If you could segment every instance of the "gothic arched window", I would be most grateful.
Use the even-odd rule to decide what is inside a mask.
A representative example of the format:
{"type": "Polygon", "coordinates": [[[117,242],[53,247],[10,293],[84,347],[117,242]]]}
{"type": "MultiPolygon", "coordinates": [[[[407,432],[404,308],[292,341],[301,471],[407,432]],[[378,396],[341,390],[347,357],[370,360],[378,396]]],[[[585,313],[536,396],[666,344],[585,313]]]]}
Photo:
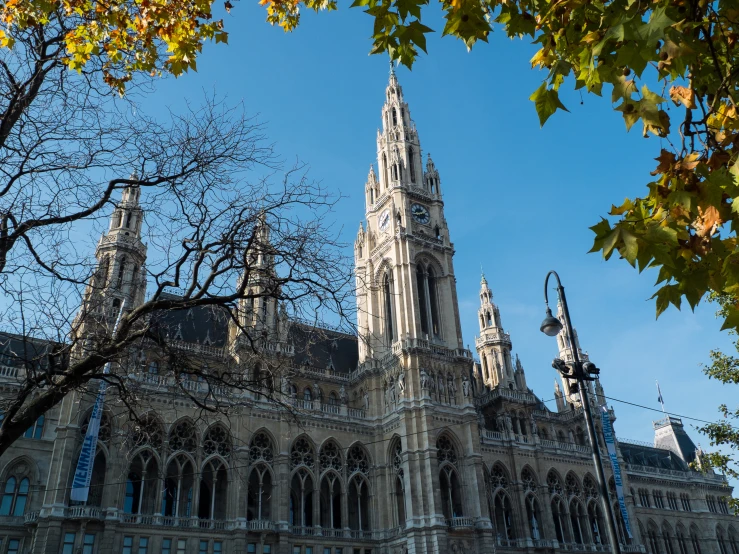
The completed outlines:
{"type": "Polygon", "coordinates": [[[9,516],[20,516],[24,515],[27,503],[30,486],[30,481],[28,477],[18,477],[13,475],[7,478],[3,491],[2,501],[0,503],[0,515],[9,516]]]}
{"type": "Polygon", "coordinates": [[[394,443],[391,447],[389,452],[391,457],[392,466],[394,471],[394,485],[392,491],[394,498],[395,524],[404,528],[406,520],[404,472],[402,465],[402,446],[399,438],[396,438],[394,443]]]}
{"type": "Polygon", "coordinates": [[[542,538],[542,530],[541,526],[542,518],[537,497],[532,492],[525,497],[526,515],[531,539],[538,540],[542,538]]]}
{"type": "Polygon", "coordinates": [[[121,225],[122,216],[122,212],[120,210],[116,210],[113,216],[112,229],[116,229],[120,227],[121,225]]]}
{"type": "Polygon", "coordinates": [[[331,470],[326,473],[321,480],[320,495],[320,504],[321,524],[322,528],[337,529],[342,529],[342,490],[340,477],[335,471],[331,470]]]}
{"type": "Polygon", "coordinates": [[[513,511],[511,501],[509,495],[504,490],[500,490],[494,495],[493,508],[496,528],[500,538],[506,540],[511,540],[515,539],[515,530],[513,518],[513,511]]]}
{"type": "Polygon", "coordinates": [[[369,511],[369,490],[367,480],[360,475],[356,475],[351,481],[349,485],[348,496],[348,506],[349,528],[355,530],[366,531],[370,530],[369,511]]]}
{"type": "Polygon", "coordinates": [[[209,461],[201,473],[200,480],[198,507],[198,518],[202,519],[221,520],[225,519],[226,515],[226,511],[228,487],[228,473],[225,465],[221,459],[215,458],[209,461]]]}
{"type": "Polygon", "coordinates": [[[385,317],[386,339],[389,346],[395,339],[394,311],[393,308],[393,293],[394,291],[393,282],[389,272],[384,274],[383,283],[383,287],[385,310],[385,317]]]}
{"type": "Polygon", "coordinates": [[[393,126],[397,126],[398,122],[397,117],[397,112],[396,108],[393,107],[392,110],[392,122],[393,126]]]}
{"type": "Polygon", "coordinates": [[[591,501],[588,505],[588,514],[589,528],[592,538],[592,542],[595,544],[605,544],[608,542],[608,538],[602,512],[597,502],[591,501]]]}
{"type": "Polygon", "coordinates": [[[577,497],[573,497],[569,504],[570,520],[574,542],[578,544],[585,544],[588,542],[587,535],[588,518],[583,505],[577,497]]]}
{"type": "Polygon", "coordinates": [[[247,520],[271,520],[271,505],[273,485],[272,474],[267,465],[263,463],[258,463],[251,471],[248,482],[247,509],[247,520]]]}
{"type": "Polygon", "coordinates": [[[366,451],[360,445],[354,445],[349,450],[347,457],[347,474],[350,476],[358,472],[364,475],[369,475],[369,460],[366,451]]]}
{"type": "Polygon", "coordinates": [[[412,147],[408,147],[408,162],[410,178],[411,182],[415,184],[415,164],[414,155],[412,147]]]}
{"type": "Polygon", "coordinates": [[[180,450],[191,453],[196,452],[197,444],[196,432],[193,424],[187,419],[176,424],[170,432],[169,439],[169,445],[172,451],[180,451],[180,450]]]}
{"type": "Polygon", "coordinates": [[[192,514],[193,490],[194,480],[194,467],[189,457],[184,454],[179,454],[172,459],[167,467],[163,490],[162,503],[162,515],[166,516],[181,517],[190,517],[192,514]]]}
{"type": "Polygon", "coordinates": [[[440,323],[438,303],[437,280],[435,273],[432,267],[428,266],[428,291],[430,310],[431,329],[433,334],[438,337],[441,335],[440,328],[440,323]]]}
{"type": "Polygon", "coordinates": [[[126,483],[123,512],[134,514],[152,514],[160,509],[156,505],[159,486],[159,475],[157,459],[150,450],[142,450],[135,456],[130,465],[126,483]]]}
{"type": "Polygon", "coordinates": [[[126,260],[126,256],[123,256],[120,262],[117,280],[117,288],[120,288],[122,286],[123,282],[127,259],[126,260]]]}
{"type": "Polygon", "coordinates": [[[310,473],[303,466],[299,470],[294,473],[291,481],[289,505],[289,520],[291,525],[305,527],[313,527],[313,479],[310,473]]]}
{"type": "Polygon", "coordinates": [[[570,542],[570,538],[569,529],[567,525],[567,513],[563,501],[559,496],[555,496],[551,502],[551,508],[557,541],[561,544],[570,542]]]}
{"type": "Polygon", "coordinates": [[[458,459],[456,449],[449,437],[443,435],[437,440],[438,460],[440,467],[440,488],[443,512],[446,518],[450,519],[463,516],[463,510],[461,494],[461,485],[457,471],[457,461],[458,459]]]}
{"type": "MultiPolygon", "coordinates": [[[[108,444],[110,441],[112,434],[112,426],[111,419],[107,411],[103,411],[100,420],[100,425],[98,433],[98,441],[108,444]]],[[[86,434],[92,414],[92,410],[90,410],[84,419],[80,429],[81,436],[84,438],[86,434]]]]}
{"type": "Polygon", "coordinates": [[[321,447],[319,455],[320,466],[321,472],[332,469],[338,472],[341,472],[343,465],[340,450],[336,443],[330,440],[321,447]]]}
{"type": "Polygon", "coordinates": [[[418,294],[419,301],[420,321],[421,329],[422,333],[428,334],[429,333],[427,312],[426,277],[423,266],[422,264],[418,264],[416,270],[416,275],[418,294]]]}
{"type": "Polygon", "coordinates": [[[384,178],[383,183],[386,189],[390,188],[389,187],[389,183],[388,164],[387,157],[385,153],[383,153],[382,158],[382,170],[384,178]]]}
{"type": "Polygon", "coordinates": [[[203,451],[207,457],[208,456],[215,454],[225,457],[229,456],[232,450],[231,438],[228,430],[220,424],[215,425],[210,427],[206,433],[203,440],[203,451]]]}
{"type": "Polygon", "coordinates": [[[301,466],[301,465],[312,469],[314,465],[315,454],[312,446],[305,437],[299,437],[292,446],[290,458],[291,467],[295,468],[301,466]]]}
{"type": "Polygon", "coordinates": [[[163,441],[163,433],[161,425],[154,415],[148,414],[141,418],[140,423],[133,424],[132,435],[133,445],[136,447],[148,445],[155,449],[159,449],[162,445],[163,441]]]}

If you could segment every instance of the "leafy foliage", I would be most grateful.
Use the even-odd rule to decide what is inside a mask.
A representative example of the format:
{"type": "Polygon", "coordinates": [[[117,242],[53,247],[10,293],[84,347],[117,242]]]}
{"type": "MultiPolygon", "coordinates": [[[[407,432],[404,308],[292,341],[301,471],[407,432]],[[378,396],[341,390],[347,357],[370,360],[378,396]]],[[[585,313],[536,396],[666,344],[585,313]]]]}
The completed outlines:
{"type": "MultiPolygon", "coordinates": [[[[178,75],[190,69],[196,70],[196,59],[205,41],[228,42],[222,20],[213,20],[212,0],[111,0],[105,3],[94,0],[5,0],[0,3],[0,47],[13,48],[18,34],[42,30],[45,26],[62,27],[63,33],[57,38],[65,48],[64,62],[69,68],[81,71],[91,65],[102,70],[105,81],[121,93],[136,73],[150,73],[155,75],[163,71],[178,75]]],[[[232,5],[226,0],[225,7],[229,11],[232,5]]]]}
{"type": "MultiPolygon", "coordinates": [[[[496,26],[511,38],[530,38],[540,47],[531,60],[532,67],[548,71],[543,83],[531,96],[542,124],[558,110],[567,110],[559,97],[560,87],[567,81],[576,89],[602,96],[604,85],[610,85],[613,109],[622,116],[627,130],[640,123],[642,135],[666,138],[670,147],[661,150],[644,198],[628,199],[611,209],[610,216],[591,228],[596,235],[592,252],[601,251],[606,260],[616,253],[640,271],[652,266],[658,270],[657,290],[654,296],[658,316],[670,305],[680,308],[685,299],[692,309],[711,291],[739,296],[739,246],[735,233],[739,225],[739,116],[736,105],[739,82],[739,7],[727,0],[658,0],[640,3],[634,0],[603,0],[587,2],[580,0],[441,0],[446,22],[442,33],[461,39],[469,49],[478,41],[486,41],[496,26]],[[676,116],[668,113],[669,102],[678,107],[676,116]]],[[[388,52],[391,58],[411,67],[420,50],[426,51],[426,35],[433,30],[421,24],[421,15],[429,0],[355,0],[374,20],[372,53],[388,52]]],[[[271,15],[283,13],[281,21],[297,11],[300,0],[265,0],[271,15]]],[[[739,303],[726,308],[725,328],[739,329],[739,303]]],[[[294,28],[296,19],[284,28],[294,28]]]]}
{"type": "MultiPolygon", "coordinates": [[[[702,468],[713,468],[733,479],[739,478],[739,463],[733,456],[733,452],[739,451],[739,429],[736,425],[739,420],[739,409],[732,410],[722,403],[718,409],[724,420],[703,426],[698,430],[709,437],[711,446],[728,448],[729,453],[713,452],[707,454],[700,460],[702,468]]],[[[715,379],[724,384],[739,385],[739,357],[726,354],[720,351],[715,350],[710,352],[711,364],[704,367],[704,373],[711,379],[715,379]]],[[[711,293],[710,300],[717,303],[720,307],[718,316],[725,317],[725,312],[736,304],[737,298],[730,295],[711,293]]],[[[727,502],[734,509],[735,513],[739,513],[739,499],[733,498],[727,498],[727,502]]],[[[734,346],[739,354],[739,339],[734,346]]],[[[731,330],[732,335],[737,336],[738,332],[731,330]]]]}

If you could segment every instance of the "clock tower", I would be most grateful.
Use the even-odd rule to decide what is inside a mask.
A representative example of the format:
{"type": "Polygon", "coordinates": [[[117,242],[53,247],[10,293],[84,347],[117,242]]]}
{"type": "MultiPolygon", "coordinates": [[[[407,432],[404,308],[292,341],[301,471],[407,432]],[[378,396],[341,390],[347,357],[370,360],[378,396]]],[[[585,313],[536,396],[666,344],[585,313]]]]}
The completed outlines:
{"type": "Polygon", "coordinates": [[[386,472],[377,497],[389,499],[390,510],[381,526],[403,528],[405,535],[390,545],[412,554],[447,552],[458,538],[446,534],[460,518],[473,523],[480,552],[493,551],[491,525],[485,505],[485,474],[479,450],[478,416],[473,402],[471,353],[463,347],[453,262],[454,249],[445,217],[439,173],[429,155],[424,162],[419,137],[396,76],[392,69],[382,110],[382,128],[377,135],[377,167],[371,165],[365,188],[365,221],[360,225],[355,245],[359,347],[359,363],[352,382],[354,387],[368,392],[367,404],[381,423],[385,440],[394,449],[395,465],[386,472]],[[470,493],[462,503],[459,488],[462,481],[470,493]]]}
{"type": "Polygon", "coordinates": [[[358,294],[358,322],[363,344],[360,348],[360,362],[392,351],[393,345],[402,340],[415,340],[454,350],[463,348],[453,265],[454,250],[446,222],[439,175],[430,156],[423,162],[419,136],[395,73],[391,70],[382,111],[382,128],[377,135],[377,170],[371,165],[366,184],[366,227],[361,225],[355,245],[355,256],[358,294]]]}

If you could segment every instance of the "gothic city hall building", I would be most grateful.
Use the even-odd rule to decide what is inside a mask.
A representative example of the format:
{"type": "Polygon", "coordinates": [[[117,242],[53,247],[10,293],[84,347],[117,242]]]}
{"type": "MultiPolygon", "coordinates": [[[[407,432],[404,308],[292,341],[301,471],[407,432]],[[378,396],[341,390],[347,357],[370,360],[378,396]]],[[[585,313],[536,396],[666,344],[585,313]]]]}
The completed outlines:
{"type": "MultiPolygon", "coordinates": [[[[275,302],[263,299],[246,312],[255,316],[244,325],[263,325],[271,355],[290,370],[275,376],[274,389],[285,394],[280,403],[257,391],[242,391],[237,412],[207,415],[160,370],[163,362],[142,347],[135,375],[138,394],[149,398],[150,407],[133,429],[129,412],[104,404],[87,501],[72,500],[71,486],[98,389],[71,392],[0,457],[0,554],[474,554],[611,550],[579,394],[555,379],[556,407],[549,408],[528,386],[524,368],[503,325],[504,306],[498,306],[484,276],[480,283],[476,354],[464,347],[453,263],[455,249],[444,211],[444,183],[431,157],[422,153],[419,135],[398,79],[392,71],[385,91],[377,140],[377,163],[371,166],[365,186],[366,213],[354,243],[357,335],[316,327],[288,316],[275,302]]],[[[654,444],[616,441],[627,516],[622,515],[602,429],[604,412],[616,419],[597,380],[587,384],[622,552],[650,554],[739,554],[739,525],[726,504],[733,491],[724,475],[693,469],[702,456],[679,419],[670,416],[654,422],[654,444]]],[[[108,275],[101,293],[112,308],[144,302],[146,249],[141,239],[142,210],[138,187],[127,187],[95,252],[102,272],[108,275]]],[[[239,335],[228,318],[201,307],[166,314],[172,345],[209,365],[240,364],[239,335]]],[[[11,396],[24,369],[16,353],[29,345],[43,350],[42,342],[0,332],[0,391],[11,396]]],[[[557,356],[567,361],[580,346],[577,337],[559,332],[557,356]]],[[[193,381],[186,386],[196,392],[201,383],[193,381]]],[[[242,367],[258,375],[260,367],[242,367]]]]}

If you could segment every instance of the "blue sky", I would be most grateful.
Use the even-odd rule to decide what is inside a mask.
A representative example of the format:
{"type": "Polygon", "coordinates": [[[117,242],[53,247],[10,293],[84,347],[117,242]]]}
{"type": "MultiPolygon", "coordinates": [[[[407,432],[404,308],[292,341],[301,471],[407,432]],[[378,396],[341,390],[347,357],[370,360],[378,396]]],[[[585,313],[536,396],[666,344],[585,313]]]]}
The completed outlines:
{"type": "MultiPolygon", "coordinates": [[[[498,31],[469,54],[461,42],[435,34],[429,38],[429,56],[421,56],[411,72],[402,67],[397,73],[419,132],[423,152],[431,152],[441,176],[450,234],[456,247],[455,268],[465,343],[474,345],[481,263],[500,309],[503,322],[524,365],[529,385],[545,401],[553,397],[555,341],[538,332],[543,315],[543,281],[548,269],[556,269],[562,277],[581,344],[601,370],[606,395],[658,408],[655,380],[660,382],[668,411],[711,420],[719,403],[734,404],[735,390],[707,380],[699,368],[713,348],[731,349],[731,338],[721,333],[711,305],[700,306],[695,313],[670,309],[656,322],[653,300],[655,272],[638,273],[621,260],[603,261],[599,254],[587,254],[593,241],[589,228],[615,203],[643,193],[661,146],[659,138],[644,139],[636,127],[627,135],[621,116],[611,110],[609,98],[584,97],[568,88],[561,97],[571,113],[558,112],[542,130],[529,97],[544,76],[530,69],[529,61],[536,48],[525,41],[511,41],[498,31]]],[[[311,176],[347,196],[335,214],[347,242],[351,244],[364,213],[363,189],[370,163],[375,162],[376,136],[389,68],[386,56],[369,56],[371,18],[345,3],[338,12],[305,15],[298,30],[289,36],[265,23],[265,12],[253,2],[239,3],[225,19],[230,45],[208,45],[198,61],[199,72],[158,82],[156,94],[142,102],[143,109],[180,108],[186,98],[197,102],[205,91],[227,96],[231,102],[243,101],[249,113],[258,113],[279,153],[288,161],[298,158],[310,165],[311,176]]],[[[659,414],[613,402],[618,419],[615,425],[618,436],[652,441],[652,422],[659,414]]],[[[441,30],[440,15],[424,22],[441,30]]],[[[695,442],[708,443],[692,431],[695,442]]]]}

